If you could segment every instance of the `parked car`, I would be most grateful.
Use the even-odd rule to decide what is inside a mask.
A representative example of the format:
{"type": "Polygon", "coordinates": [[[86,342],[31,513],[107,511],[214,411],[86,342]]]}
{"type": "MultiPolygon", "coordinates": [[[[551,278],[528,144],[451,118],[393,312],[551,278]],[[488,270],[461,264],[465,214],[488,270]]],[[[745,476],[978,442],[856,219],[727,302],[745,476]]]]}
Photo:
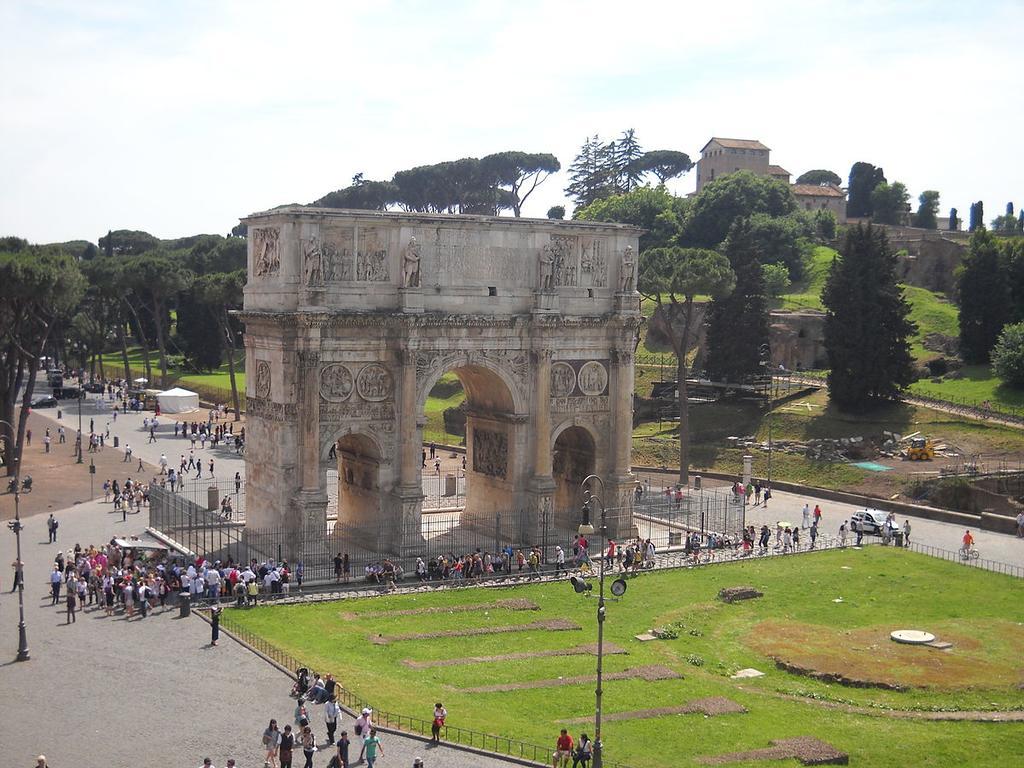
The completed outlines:
{"type": "Polygon", "coordinates": [[[88,393],[98,393],[102,394],[105,390],[104,384],[97,382],[90,382],[83,386],[84,391],[88,393]]]}
{"type": "Polygon", "coordinates": [[[850,527],[851,531],[856,532],[861,531],[866,534],[881,534],[883,528],[887,517],[887,513],[882,511],[870,509],[865,509],[852,514],[850,521],[850,527]]]}
{"type": "Polygon", "coordinates": [[[45,396],[37,399],[31,403],[31,408],[40,408],[55,407],[58,403],[57,399],[51,396],[45,396]]]}

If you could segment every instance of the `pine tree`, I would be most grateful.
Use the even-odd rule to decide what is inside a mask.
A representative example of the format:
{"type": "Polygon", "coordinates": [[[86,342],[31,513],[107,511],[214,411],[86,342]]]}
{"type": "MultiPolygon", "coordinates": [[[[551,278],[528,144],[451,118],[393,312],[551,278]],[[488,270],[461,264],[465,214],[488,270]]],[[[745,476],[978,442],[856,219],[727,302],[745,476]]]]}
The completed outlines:
{"type": "Polygon", "coordinates": [[[980,229],[984,229],[984,209],[982,200],[972,204],[970,208],[969,223],[969,232],[974,232],[980,229]]]}
{"type": "Polygon", "coordinates": [[[874,401],[895,399],[915,378],[908,339],[917,329],[909,319],[910,308],[897,282],[896,261],[882,229],[859,225],[848,230],[841,256],[834,260],[821,297],[826,310],[825,345],[830,367],[828,382],[831,401],[844,410],[865,407],[874,401]]]}
{"type": "Polygon", "coordinates": [[[958,212],[956,207],[950,209],[948,228],[949,231],[956,231],[959,229],[958,212]]]}
{"type": "Polygon", "coordinates": [[[627,193],[642,184],[643,172],[639,164],[644,153],[635,135],[635,131],[631,128],[625,131],[620,139],[616,144],[614,153],[615,185],[619,193],[627,193]]]}
{"type": "Polygon", "coordinates": [[[587,139],[568,170],[570,181],[564,192],[576,202],[577,207],[584,207],[609,194],[609,185],[607,175],[607,149],[596,134],[587,139]]]}
{"type": "Polygon", "coordinates": [[[758,259],[758,249],[749,219],[744,218],[737,221],[732,227],[722,249],[736,275],[735,289],[727,296],[713,299],[708,313],[707,338],[708,353],[706,365],[708,376],[715,381],[742,382],[758,374],[761,369],[761,347],[769,342],[768,310],[763,271],[758,259]]]}
{"type": "Polygon", "coordinates": [[[960,351],[965,362],[971,364],[988,363],[990,353],[1009,317],[1009,280],[995,238],[983,228],[977,230],[971,238],[969,250],[958,273],[958,300],[960,308],[960,351]]]}

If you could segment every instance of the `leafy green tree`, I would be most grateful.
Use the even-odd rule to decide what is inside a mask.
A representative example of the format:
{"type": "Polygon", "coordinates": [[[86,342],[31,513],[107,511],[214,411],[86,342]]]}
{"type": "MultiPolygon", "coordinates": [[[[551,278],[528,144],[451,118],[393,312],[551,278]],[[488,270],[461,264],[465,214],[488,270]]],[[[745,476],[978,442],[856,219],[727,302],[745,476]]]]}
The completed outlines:
{"type": "Polygon", "coordinates": [[[207,275],[200,279],[197,284],[198,294],[212,311],[223,342],[223,347],[227,354],[227,358],[233,406],[236,421],[240,420],[240,402],[236,379],[235,356],[238,341],[241,335],[230,314],[231,310],[241,309],[243,300],[243,291],[246,281],[245,269],[232,272],[207,275]]]}
{"type": "Polygon", "coordinates": [[[827,184],[831,184],[837,186],[841,186],[842,181],[839,175],[829,170],[823,169],[816,169],[805,172],[796,179],[796,184],[822,185],[827,184]]]}
{"type": "Polygon", "coordinates": [[[243,238],[247,237],[247,225],[243,223],[239,223],[240,224],[233,226],[230,232],[232,237],[238,237],[243,238]]]}
{"type": "Polygon", "coordinates": [[[938,216],[940,192],[933,190],[926,190],[919,195],[919,207],[913,218],[913,226],[928,229],[937,229],[938,225],[937,214],[938,216]]]}
{"type": "Polygon", "coordinates": [[[761,347],[769,343],[768,309],[764,276],[758,256],[759,250],[749,218],[741,218],[734,223],[722,248],[736,276],[735,288],[728,295],[713,299],[708,313],[707,328],[707,373],[712,380],[727,382],[744,382],[761,370],[761,347]]]}
{"type": "Polygon", "coordinates": [[[1024,323],[1017,323],[1004,327],[991,353],[992,368],[995,373],[1005,384],[1017,388],[1024,388],[1024,323]]]}
{"type": "Polygon", "coordinates": [[[167,342],[169,335],[169,310],[179,293],[187,289],[194,278],[193,274],[182,265],[179,260],[157,251],[132,258],[125,273],[130,275],[135,292],[143,301],[155,325],[161,372],[161,386],[167,386],[167,342]]]}
{"type": "Polygon", "coordinates": [[[669,337],[677,360],[677,390],[679,401],[679,483],[688,484],[690,436],[688,402],[688,355],[697,329],[695,325],[694,298],[699,295],[707,295],[715,299],[728,295],[735,283],[735,276],[727,258],[712,250],[682,248],[674,246],[649,249],[641,252],[638,276],[638,289],[647,298],[654,301],[665,315],[672,332],[669,337]]]}
{"type": "Polygon", "coordinates": [[[801,212],[797,211],[789,215],[774,217],[761,212],[750,217],[751,236],[757,250],[758,259],[761,264],[782,264],[787,268],[789,279],[794,282],[804,279],[812,248],[811,238],[814,234],[812,220],[801,212]]]}
{"type": "Polygon", "coordinates": [[[997,242],[991,234],[982,228],[976,231],[971,238],[968,252],[957,271],[958,299],[960,310],[960,351],[964,361],[970,364],[981,364],[989,361],[990,353],[1009,317],[1009,285],[997,242]]]}
{"type": "Polygon", "coordinates": [[[1017,224],[1017,232],[1024,232],[1024,209],[1021,209],[1019,213],[1017,224]]]}
{"type": "Polygon", "coordinates": [[[590,221],[623,223],[635,225],[644,229],[638,242],[641,254],[649,248],[666,247],[675,244],[689,202],[685,199],[672,195],[664,188],[639,187],[626,194],[612,196],[598,200],[583,208],[578,208],[573,214],[574,219],[590,221]]]}
{"type": "Polygon", "coordinates": [[[833,241],[837,235],[838,222],[835,213],[829,210],[819,210],[814,213],[813,222],[815,233],[819,241],[826,243],[833,241]]]}
{"type": "Polygon", "coordinates": [[[136,256],[155,249],[160,245],[159,239],[145,231],[117,230],[108,233],[106,236],[99,238],[99,247],[109,255],[126,256],[136,256]]]}
{"type": "Polygon", "coordinates": [[[791,285],[790,277],[788,268],[783,264],[763,264],[762,269],[766,294],[770,297],[775,298],[779,297],[787,291],[791,285]]]}
{"type": "Polygon", "coordinates": [[[850,411],[869,406],[875,401],[895,399],[915,379],[909,339],[917,328],[909,319],[910,307],[897,281],[895,256],[889,247],[884,231],[874,226],[848,228],[841,255],[833,261],[822,295],[822,301],[826,309],[824,336],[829,365],[828,384],[831,401],[843,410],[850,411]]]}
{"type": "Polygon", "coordinates": [[[24,435],[41,357],[56,324],[70,319],[85,292],[86,284],[74,258],[56,248],[33,246],[13,238],[5,238],[0,244],[0,307],[0,420],[0,433],[4,438],[1,445],[7,476],[14,476],[22,455],[24,435]],[[22,398],[20,413],[16,414],[19,392],[22,398]]]}
{"type": "Polygon", "coordinates": [[[608,153],[597,134],[587,139],[568,169],[569,182],[564,192],[580,207],[588,206],[595,201],[614,193],[614,187],[608,175],[609,169],[605,159],[608,153]]]}
{"type": "Polygon", "coordinates": [[[520,217],[523,204],[536,188],[554,173],[558,172],[562,167],[555,155],[542,153],[529,153],[518,151],[506,151],[486,156],[480,161],[482,175],[496,185],[506,188],[512,201],[512,209],[515,217],[520,217]]]}
{"type": "Polygon", "coordinates": [[[651,150],[644,153],[634,164],[636,169],[640,172],[654,175],[660,185],[664,185],[668,180],[685,174],[693,168],[693,163],[689,155],[683,152],[671,150],[651,150]]]}
{"type": "Polygon", "coordinates": [[[774,217],[789,215],[797,210],[795,199],[788,184],[770,178],[758,176],[749,171],[739,171],[721,177],[703,186],[701,190],[692,200],[680,239],[680,245],[715,248],[724,240],[733,224],[739,218],[761,213],[774,217]]]}
{"type": "Polygon", "coordinates": [[[970,209],[969,226],[969,232],[974,232],[984,228],[984,208],[983,201],[977,201],[971,205],[970,209]]]}
{"type": "Polygon", "coordinates": [[[848,185],[847,215],[852,218],[868,217],[873,215],[871,194],[878,185],[886,182],[883,169],[867,162],[857,161],[851,168],[848,185]]]}
{"type": "Polygon", "coordinates": [[[1006,203],[1005,214],[1012,217],[1015,215],[1014,206],[1014,202],[1010,201],[1006,203]]]}
{"type": "Polygon", "coordinates": [[[549,208],[546,215],[548,219],[557,220],[563,220],[565,217],[565,207],[561,205],[556,205],[549,208]]]}
{"type": "MultiPolygon", "coordinates": [[[[209,305],[201,294],[198,281],[190,289],[182,292],[177,299],[177,308],[175,328],[175,341],[179,349],[183,352],[186,365],[198,371],[211,371],[219,367],[222,360],[224,341],[222,335],[217,332],[216,308],[209,305]]],[[[209,275],[199,279],[207,279],[209,275]]]]}
{"type": "Polygon", "coordinates": [[[992,231],[1004,234],[1009,234],[1017,231],[1018,219],[1012,214],[1004,214],[994,219],[991,223],[991,227],[992,231]]]}
{"type": "Polygon", "coordinates": [[[905,186],[900,182],[894,182],[890,184],[883,182],[876,186],[871,193],[872,221],[876,223],[895,225],[904,223],[904,217],[909,209],[909,195],[905,186]]]}

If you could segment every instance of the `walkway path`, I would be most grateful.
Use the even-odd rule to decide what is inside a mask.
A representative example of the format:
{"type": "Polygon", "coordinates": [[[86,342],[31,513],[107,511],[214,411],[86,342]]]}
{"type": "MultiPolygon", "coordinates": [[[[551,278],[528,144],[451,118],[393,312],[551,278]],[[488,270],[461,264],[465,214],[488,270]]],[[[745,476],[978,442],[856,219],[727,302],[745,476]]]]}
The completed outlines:
{"type": "MultiPolygon", "coordinates": [[[[5,705],[0,724],[3,766],[33,766],[36,754],[45,753],[51,765],[81,768],[144,765],[194,768],[208,755],[219,768],[232,756],[245,768],[262,764],[259,737],[271,717],[293,725],[294,702],[288,695],[292,680],[239,645],[223,637],[217,649],[209,646],[209,626],[197,617],[181,620],[174,609],[142,619],[108,618],[91,607],[78,615],[76,623],[66,626],[63,606],[51,608],[46,577],[57,546],[46,544],[45,515],[28,518],[22,540],[26,577],[26,620],[31,661],[13,663],[17,642],[17,595],[9,593],[15,538],[5,531],[0,539],[0,561],[3,565],[0,602],[0,696],[5,705]]],[[[137,533],[145,528],[148,512],[130,516],[127,525],[102,502],[88,502],[59,512],[59,545],[64,548],[110,540],[111,536],[137,533]]],[[[508,763],[442,747],[429,750],[413,738],[384,734],[385,755],[379,766],[411,766],[414,756],[423,756],[431,768],[495,768],[508,763]]],[[[313,715],[314,730],[322,740],[325,730],[318,707],[313,715]]],[[[327,765],[329,749],[316,754],[316,768],[327,765]]],[[[424,702],[423,717],[429,718],[433,702],[424,702]]],[[[346,717],[340,728],[352,728],[346,717]]]]}

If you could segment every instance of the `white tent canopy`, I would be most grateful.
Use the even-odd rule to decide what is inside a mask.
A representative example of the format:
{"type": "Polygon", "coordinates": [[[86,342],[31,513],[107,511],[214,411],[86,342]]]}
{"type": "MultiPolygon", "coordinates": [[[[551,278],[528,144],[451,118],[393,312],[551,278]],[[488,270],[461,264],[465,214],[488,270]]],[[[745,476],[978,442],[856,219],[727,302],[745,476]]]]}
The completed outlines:
{"type": "Polygon", "coordinates": [[[180,413],[198,409],[199,407],[199,398],[198,394],[178,387],[158,393],[157,398],[160,409],[162,413],[180,413]]]}

